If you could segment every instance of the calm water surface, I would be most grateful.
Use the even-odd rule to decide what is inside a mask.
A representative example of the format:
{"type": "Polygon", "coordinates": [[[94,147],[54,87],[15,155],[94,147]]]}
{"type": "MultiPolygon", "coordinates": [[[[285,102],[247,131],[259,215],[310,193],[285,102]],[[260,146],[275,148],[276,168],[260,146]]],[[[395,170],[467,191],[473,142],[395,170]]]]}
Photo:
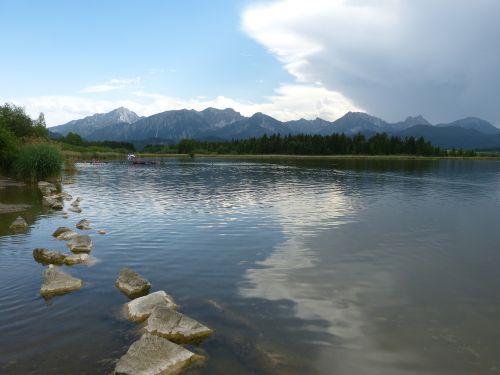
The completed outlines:
{"type": "Polygon", "coordinates": [[[115,362],[138,337],[140,327],[121,318],[121,307],[128,299],[113,286],[121,267],[132,267],[151,281],[154,290],[167,290],[181,306],[181,311],[215,329],[215,335],[191,349],[209,357],[205,365],[187,370],[185,374],[500,374],[500,163],[492,161],[376,161],[308,160],[254,161],[211,159],[170,159],[157,166],[132,166],[116,162],[101,166],[81,166],[75,176],[65,176],[65,191],[83,198],[81,215],[70,213],[70,219],[42,210],[36,190],[15,188],[0,189],[0,203],[25,202],[33,205],[25,214],[31,225],[27,234],[13,235],[6,229],[17,214],[0,214],[0,374],[110,374],[115,362]],[[61,225],[72,226],[85,217],[93,224],[95,265],[67,267],[67,271],[86,282],[81,291],[45,300],[39,295],[43,266],[33,261],[32,251],[36,246],[65,251],[65,244],[50,237],[54,229],[61,225]],[[96,235],[95,229],[107,229],[107,236],[96,235]]]}

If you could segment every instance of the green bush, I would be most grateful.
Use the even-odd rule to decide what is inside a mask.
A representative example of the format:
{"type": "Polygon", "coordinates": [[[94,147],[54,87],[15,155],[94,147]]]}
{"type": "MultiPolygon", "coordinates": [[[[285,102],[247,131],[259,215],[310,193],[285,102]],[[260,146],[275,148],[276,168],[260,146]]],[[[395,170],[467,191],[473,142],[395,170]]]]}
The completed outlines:
{"type": "Polygon", "coordinates": [[[14,171],[22,178],[32,180],[42,180],[51,177],[58,176],[61,172],[63,161],[61,153],[55,148],[46,144],[37,144],[33,145],[27,145],[22,148],[16,160],[14,167],[14,171]]]}
{"type": "Polygon", "coordinates": [[[7,173],[11,167],[12,163],[15,158],[17,151],[17,142],[16,138],[13,133],[6,128],[0,125],[0,172],[7,173]]]}

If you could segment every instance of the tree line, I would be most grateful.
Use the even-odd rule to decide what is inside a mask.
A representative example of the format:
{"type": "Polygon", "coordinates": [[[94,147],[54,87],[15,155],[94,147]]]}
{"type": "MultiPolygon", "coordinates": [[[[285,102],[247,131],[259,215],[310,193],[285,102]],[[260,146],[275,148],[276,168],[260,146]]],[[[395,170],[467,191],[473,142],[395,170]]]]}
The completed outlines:
{"type": "Polygon", "coordinates": [[[75,146],[84,147],[90,147],[94,146],[97,147],[101,147],[118,150],[135,151],[135,147],[132,143],[116,141],[87,141],[83,139],[80,135],[72,132],[70,132],[65,136],[57,137],[57,141],[71,145],[75,146]]]}
{"type": "Polygon", "coordinates": [[[416,138],[412,136],[403,138],[394,136],[390,136],[385,133],[381,133],[368,138],[362,134],[358,134],[351,137],[344,134],[335,134],[323,136],[302,134],[281,136],[280,134],[244,139],[236,139],[228,141],[202,141],[190,139],[183,139],[175,146],[146,145],[144,152],[159,153],[185,153],[190,154],[197,153],[230,154],[272,154],[295,155],[404,155],[427,156],[475,156],[474,152],[469,150],[455,149],[447,150],[434,146],[422,137],[416,138]]]}

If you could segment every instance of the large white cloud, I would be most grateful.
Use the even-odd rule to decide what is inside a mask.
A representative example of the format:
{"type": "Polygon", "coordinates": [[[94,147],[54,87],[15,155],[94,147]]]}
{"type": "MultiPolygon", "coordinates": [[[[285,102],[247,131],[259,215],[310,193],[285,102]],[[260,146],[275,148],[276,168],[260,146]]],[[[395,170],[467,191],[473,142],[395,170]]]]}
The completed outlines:
{"type": "Polygon", "coordinates": [[[312,119],[318,116],[327,119],[333,120],[341,116],[350,110],[359,110],[354,105],[341,95],[316,85],[306,85],[294,84],[292,85],[283,85],[276,89],[275,94],[258,103],[244,102],[226,97],[182,99],[155,93],[141,91],[123,92],[120,100],[98,98],[93,95],[23,97],[4,100],[25,107],[27,113],[34,117],[43,112],[49,126],[61,124],[96,113],[104,113],[121,106],[131,109],[140,115],[146,116],[169,110],[186,108],[200,110],[210,107],[222,109],[227,108],[232,108],[249,117],[256,112],[262,112],[284,121],[302,118],[312,119]]]}
{"type": "Polygon", "coordinates": [[[436,121],[446,120],[469,115],[480,116],[500,124],[500,107],[497,100],[500,77],[498,71],[500,64],[500,21],[500,0],[323,0],[282,0],[248,7],[243,16],[243,29],[283,62],[290,73],[301,83],[319,82],[327,89],[341,93],[369,112],[393,120],[419,112],[436,121]]]}

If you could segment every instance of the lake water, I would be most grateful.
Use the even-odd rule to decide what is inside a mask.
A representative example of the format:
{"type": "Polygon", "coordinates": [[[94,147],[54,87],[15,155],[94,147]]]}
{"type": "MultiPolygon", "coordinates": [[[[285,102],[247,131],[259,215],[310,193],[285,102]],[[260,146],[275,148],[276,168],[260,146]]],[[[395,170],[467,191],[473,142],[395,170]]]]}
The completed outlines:
{"type": "Polygon", "coordinates": [[[0,374],[110,374],[115,362],[140,335],[139,326],[122,318],[121,307],[128,299],[113,286],[121,267],[132,267],[151,281],[153,290],[166,290],[181,306],[179,310],[215,329],[215,334],[197,346],[189,347],[209,358],[202,366],[191,368],[184,374],[385,374],[500,374],[500,163],[495,161],[463,161],[285,160],[263,161],[199,158],[193,159],[164,159],[160,165],[138,167],[116,162],[98,166],[80,166],[77,175],[64,177],[64,190],[82,198],[82,212],[63,219],[61,213],[44,212],[36,189],[13,187],[0,189],[0,203],[28,203],[33,206],[25,214],[31,226],[27,234],[11,235],[6,228],[18,214],[0,214],[0,374]],[[92,223],[95,265],[66,267],[67,271],[86,282],[80,291],[45,300],[39,295],[43,266],[33,260],[32,251],[36,246],[65,251],[65,244],[50,237],[58,226],[73,226],[84,217],[92,223]],[[97,235],[96,229],[106,229],[108,235],[97,235]]]}

